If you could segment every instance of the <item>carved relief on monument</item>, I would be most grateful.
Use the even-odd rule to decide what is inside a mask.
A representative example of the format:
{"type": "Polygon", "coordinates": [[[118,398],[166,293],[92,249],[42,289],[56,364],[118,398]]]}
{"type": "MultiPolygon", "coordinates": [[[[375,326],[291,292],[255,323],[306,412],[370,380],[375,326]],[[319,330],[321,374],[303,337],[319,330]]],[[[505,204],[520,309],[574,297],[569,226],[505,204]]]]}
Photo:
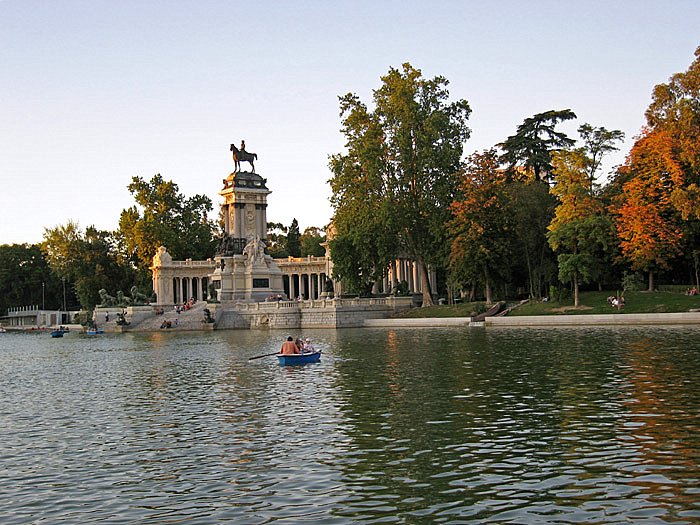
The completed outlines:
{"type": "Polygon", "coordinates": [[[247,256],[246,265],[249,266],[253,264],[265,263],[265,255],[264,251],[265,247],[265,242],[257,235],[251,237],[243,250],[243,255],[247,256]]]}
{"type": "Polygon", "coordinates": [[[246,237],[256,236],[255,211],[248,206],[245,212],[245,233],[246,237]]]}
{"type": "Polygon", "coordinates": [[[228,213],[229,221],[228,219],[229,231],[228,230],[227,233],[231,234],[235,233],[230,231],[231,227],[236,224],[235,217],[236,210],[235,206],[228,206],[228,213]]]}

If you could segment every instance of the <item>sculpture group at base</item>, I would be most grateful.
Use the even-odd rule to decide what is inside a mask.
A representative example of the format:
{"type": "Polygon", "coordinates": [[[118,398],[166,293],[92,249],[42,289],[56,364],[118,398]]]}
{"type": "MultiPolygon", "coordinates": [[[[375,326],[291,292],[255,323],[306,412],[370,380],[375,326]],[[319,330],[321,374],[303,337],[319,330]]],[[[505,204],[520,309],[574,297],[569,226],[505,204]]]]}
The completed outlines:
{"type": "Polygon", "coordinates": [[[146,295],[139,292],[137,286],[132,286],[130,290],[130,296],[125,295],[121,290],[117,291],[116,297],[109,295],[105,289],[100,289],[98,293],[100,297],[100,304],[97,306],[104,307],[116,306],[121,307],[145,305],[149,304],[149,301],[146,295]]]}

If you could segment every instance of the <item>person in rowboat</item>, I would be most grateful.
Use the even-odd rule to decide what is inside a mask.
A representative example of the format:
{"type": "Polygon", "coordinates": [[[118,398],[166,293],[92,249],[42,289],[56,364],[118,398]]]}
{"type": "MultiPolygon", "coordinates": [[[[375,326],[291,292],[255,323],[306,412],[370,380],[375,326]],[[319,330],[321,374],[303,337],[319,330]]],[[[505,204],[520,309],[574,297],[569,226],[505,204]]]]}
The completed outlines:
{"type": "Polygon", "coordinates": [[[311,353],[315,351],[315,349],[311,342],[310,338],[307,337],[304,342],[303,345],[302,349],[303,353],[311,353]]]}
{"type": "Polygon", "coordinates": [[[283,355],[289,355],[300,354],[301,352],[299,348],[295,343],[292,337],[293,336],[289,336],[282,346],[280,353],[283,355]]]}

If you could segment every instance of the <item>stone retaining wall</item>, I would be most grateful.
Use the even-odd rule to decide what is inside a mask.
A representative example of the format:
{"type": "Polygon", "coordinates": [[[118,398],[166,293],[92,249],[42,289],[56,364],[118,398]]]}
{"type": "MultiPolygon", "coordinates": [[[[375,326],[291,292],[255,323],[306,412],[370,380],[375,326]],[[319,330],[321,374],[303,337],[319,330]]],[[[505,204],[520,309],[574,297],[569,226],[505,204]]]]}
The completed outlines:
{"type": "Polygon", "coordinates": [[[444,327],[469,326],[471,318],[467,317],[456,317],[454,318],[410,318],[388,319],[367,319],[364,323],[364,327],[391,327],[395,328],[404,327],[444,327]]]}
{"type": "Polygon", "coordinates": [[[384,318],[395,311],[411,307],[411,298],[343,299],[326,299],[310,301],[287,301],[252,303],[241,303],[225,302],[209,305],[212,315],[216,320],[216,329],[292,329],[362,327],[367,320],[384,318]]]}
{"type": "Polygon", "coordinates": [[[553,326],[613,326],[636,325],[667,325],[700,324],[700,312],[684,312],[682,313],[657,313],[635,314],[560,315],[538,316],[517,316],[489,317],[485,319],[485,326],[511,326],[530,327],[553,326]]]}

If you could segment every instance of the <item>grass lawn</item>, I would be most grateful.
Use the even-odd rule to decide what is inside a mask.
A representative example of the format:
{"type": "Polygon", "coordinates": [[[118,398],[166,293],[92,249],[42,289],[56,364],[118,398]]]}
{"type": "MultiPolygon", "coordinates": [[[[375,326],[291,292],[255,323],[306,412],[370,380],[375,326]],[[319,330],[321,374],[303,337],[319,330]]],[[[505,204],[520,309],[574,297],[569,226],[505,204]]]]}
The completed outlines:
{"type": "MultiPolygon", "coordinates": [[[[661,313],[686,312],[692,309],[700,309],[700,295],[689,296],[682,293],[662,292],[625,292],[625,306],[619,310],[608,305],[606,297],[617,294],[608,290],[601,292],[582,292],[580,296],[581,305],[578,310],[573,308],[573,298],[561,303],[555,301],[547,302],[533,302],[527,303],[513,310],[508,316],[543,315],[576,315],[622,313],[661,313]]],[[[401,313],[396,317],[415,318],[468,317],[485,310],[484,302],[480,303],[466,303],[455,305],[436,306],[424,308],[415,308],[401,313]]]]}

